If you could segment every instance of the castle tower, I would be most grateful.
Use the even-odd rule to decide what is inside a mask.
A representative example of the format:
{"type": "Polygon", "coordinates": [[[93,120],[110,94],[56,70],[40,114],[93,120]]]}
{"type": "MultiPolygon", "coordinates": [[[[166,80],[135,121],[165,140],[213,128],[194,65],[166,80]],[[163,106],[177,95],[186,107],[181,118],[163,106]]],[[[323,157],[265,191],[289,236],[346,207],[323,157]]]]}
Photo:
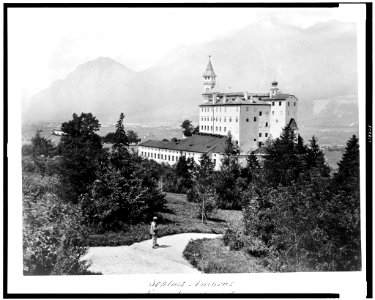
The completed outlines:
{"type": "Polygon", "coordinates": [[[210,59],[211,56],[209,56],[209,61],[206,69],[203,75],[204,81],[204,93],[208,93],[209,92],[215,87],[216,81],[216,75],[213,69],[210,59]]]}
{"type": "Polygon", "coordinates": [[[276,95],[279,92],[278,83],[274,78],[274,81],[271,83],[272,85],[270,93],[270,98],[271,98],[276,95]]]}

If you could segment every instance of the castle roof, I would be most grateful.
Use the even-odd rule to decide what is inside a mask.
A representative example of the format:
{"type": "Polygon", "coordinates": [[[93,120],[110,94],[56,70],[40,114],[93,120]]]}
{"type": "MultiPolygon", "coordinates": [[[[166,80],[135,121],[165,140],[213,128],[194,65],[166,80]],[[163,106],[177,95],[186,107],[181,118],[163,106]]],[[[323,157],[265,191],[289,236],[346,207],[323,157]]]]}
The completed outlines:
{"type": "Polygon", "coordinates": [[[218,93],[207,93],[202,95],[208,95],[211,99],[204,103],[198,106],[204,106],[227,105],[270,105],[269,101],[280,100],[285,100],[289,97],[294,95],[286,94],[277,94],[272,96],[272,99],[269,94],[251,94],[245,95],[241,92],[233,93],[222,93],[216,92],[218,93]],[[213,97],[216,100],[212,100],[213,97]]]}
{"type": "Polygon", "coordinates": [[[216,75],[214,71],[211,63],[210,59],[209,57],[209,61],[205,71],[203,75],[203,77],[205,76],[209,76],[216,77],[216,75]]]}
{"type": "Polygon", "coordinates": [[[170,141],[150,140],[144,142],[139,145],[140,146],[148,147],[165,149],[179,151],[206,153],[212,152],[215,153],[225,153],[225,145],[227,138],[227,136],[218,135],[214,134],[198,133],[179,141],[175,142],[170,141]]]}

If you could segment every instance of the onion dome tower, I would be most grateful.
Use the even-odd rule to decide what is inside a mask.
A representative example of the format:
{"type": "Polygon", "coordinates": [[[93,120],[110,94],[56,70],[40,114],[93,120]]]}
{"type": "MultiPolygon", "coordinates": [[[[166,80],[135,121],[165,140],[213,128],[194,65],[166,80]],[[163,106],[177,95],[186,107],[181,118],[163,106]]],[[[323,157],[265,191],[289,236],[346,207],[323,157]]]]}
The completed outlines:
{"type": "Polygon", "coordinates": [[[278,83],[275,79],[275,77],[271,84],[271,88],[270,91],[271,89],[270,96],[271,98],[277,94],[278,94],[279,90],[278,85],[278,83]]]}
{"type": "Polygon", "coordinates": [[[207,93],[211,91],[215,86],[216,82],[216,75],[213,69],[210,59],[211,55],[209,55],[209,61],[206,69],[203,75],[204,81],[204,92],[207,93]]]}

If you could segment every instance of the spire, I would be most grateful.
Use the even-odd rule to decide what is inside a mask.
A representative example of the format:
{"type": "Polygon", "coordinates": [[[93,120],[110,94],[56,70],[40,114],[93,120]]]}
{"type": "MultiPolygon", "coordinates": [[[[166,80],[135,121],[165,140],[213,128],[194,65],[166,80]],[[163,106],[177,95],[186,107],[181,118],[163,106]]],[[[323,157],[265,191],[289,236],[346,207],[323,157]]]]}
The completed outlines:
{"type": "Polygon", "coordinates": [[[203,77],[207,76],[216,77],[216,75],[213,69],[210,58],[211,56],[210,54],[209,56],[209,60],[208,64],[206,68],[206,70],[203,75],[203,77]]]}

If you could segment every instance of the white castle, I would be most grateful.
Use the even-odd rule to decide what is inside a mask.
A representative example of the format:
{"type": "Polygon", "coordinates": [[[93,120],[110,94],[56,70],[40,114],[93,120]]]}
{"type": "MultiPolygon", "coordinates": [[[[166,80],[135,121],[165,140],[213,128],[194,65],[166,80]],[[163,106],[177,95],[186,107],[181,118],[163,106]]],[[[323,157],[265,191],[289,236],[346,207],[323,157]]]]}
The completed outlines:
{"type": "Polygon", "coordinates": [[[262,147],[267,139],[273,139],[279,137],[284,126],[290,125],[294,130],[298,130],[297,123],[297,115],[298,99],[293,95],[281,93],[278,87],[278,82],[274,80],[268,93],[235,92],[223,93],[215,90],[216,76],[209,56],[209,61],[203,76],[203,82],[204,90],[203,94],[204,103],[199,106],[199,133],[177,142],[157,141],[149,140],[140,144],[138,152],[142,157],[155,160],[160,163],[175,164],[181,156],[191,157],[198,163],[202,154],[206,153],[214,160],[216,169],[220,168],[222,156],[224,152],[226,137],[231,133],[233,142],[240,148],[239,160],[243,164],[247,156],[252,152],[261,155],[262,147]]]}

